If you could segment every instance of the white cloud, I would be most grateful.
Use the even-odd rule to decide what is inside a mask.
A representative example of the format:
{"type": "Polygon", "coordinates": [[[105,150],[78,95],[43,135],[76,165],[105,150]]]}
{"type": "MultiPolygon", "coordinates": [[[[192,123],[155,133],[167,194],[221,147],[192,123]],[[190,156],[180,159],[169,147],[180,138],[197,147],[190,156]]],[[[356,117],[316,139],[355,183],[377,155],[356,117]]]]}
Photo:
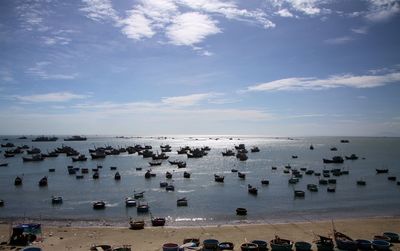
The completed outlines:
{"type": "Polygon", "coordinates": [[[363,35],[368,33],[368,27],[364,26],[362,27],[360,27],[351,29],[351,31],[353,31],[355,33],[359,34],[363,34],[363,35]]]}
{"type": "Polygon", "coordinates": [[[305,15],[312,16],[327,12],[331,11],[330,10],[321,8],[322,4],[326,3],[326,0],[268,0],[267,2],[271,4],[275,7],[281,10],[286,8],[285,7],[285,6],[291,10],[298,12],[299,12],[305,15]]]}
{"type": "Polygon", "coordinates": [[[213,20],[207,15],[195,12],[189,12],[178,16],[174,19],[172,24],[167,27],[166,34],[172,44],[179,45],[183,45],[190,46],[201,42],[208,36],[222,32],[217,26],[217,21],[213,20]]]}
{"type": "Polygon", "coordinates": [[[47,6],[39,1],[25,1],[16,7],[16,12],[20,21],[20,24],[23,29],[29,31],[46,31],[50,28],[45,24],[44,19],[51,11],[48,10],[47,6]]]}
{"type": "Polygon", "coordinates": [[[76,94],[69,92],[53,92],[55,93],[38,94],[34,95],[20,96],[21,95],[12,96],[13,99],[23,102],[33,103],[48,102],[65,102],[76,99],[84,99],[90,97],[89,95],[84,95],[76,94]]]}
{"type": "Polygon", "coordinates": [[[395,73],[390,73],[383,75],[363,75],[359,76],[349,75],[336,75],[323,79],[316,78],[312,77],[304,78],[289,78],[277,80],[256,85],[248,87],[244,92],[255,91],[281,91],[316,90],[320,90],[336,88],[342,87],[361,88],[370,88],[382,86],[395,83],[400,81],[400,71],[395,73]]]}
{"type": "Polygon", "coordinates": [[[115,10],[112,6],[112,4],[111,0],[82,0],[85,5],[86,3],[86,6],[81,8],[80,10],[86,13],[86,17],[87,17],[95,21],[111,21],[118,22],[119,18],[116,11],[115,10]]]}
{"type": "Polygon", "coordinates": [[[400,13],[400,2],[397,0],[368,0],[370,7],[369,5],[369,10],[365,17],[369,20],[376,22],[385,21],[400,13]]]}
{"type": "Polygon", "coordinates": [[[203,101],[222,95],[223,94],[215,93],[202,93],[198,94],[193,94],[184,96],[168,97],[162,98],[162,103],[169,105],[176,106],[190,106],[195,105],[203,101]]]}
{"type": "Polygon", "coordinates": [[[75,73],[71,74],[59,74],[49,73],[47,69],[49,65],[51,67],[51,63],[47,61],[42,61],[40,62],[35,63],[35,66],[28,68],[26,72],[27,73],[36,77],[47,80],[65,80],[74,79],[78,76],[75,73]]]}
{"type": "Polygon", "coordinates": [[[326,39],[325,42],[329,44],[333,44],[337,45],[340,44],[344,44],[350,42],[354,40],[354,38],[347,36],[343,36],[341,37],[326,39]]]}
{"type": "Polygon", "coordinates": [[[289,10],[284,8],[285,9],[281,9],[275,13],[282,17],[293,17],[293,15],[289,10]]]}
{"type": "Polygon", "coordinates": [[[152,28],[151,25],[151,21],[144,16],[143,13],[139,12],[140,11],[133,10],[132,12],[131,10],[129,17],[121,21],[121,23],[125,25],[122,29],[122,33],[124,33],[127,37],[135,40],[139,40],[143,38],[148,38],[152,37],[155,33],[152,28]]]}

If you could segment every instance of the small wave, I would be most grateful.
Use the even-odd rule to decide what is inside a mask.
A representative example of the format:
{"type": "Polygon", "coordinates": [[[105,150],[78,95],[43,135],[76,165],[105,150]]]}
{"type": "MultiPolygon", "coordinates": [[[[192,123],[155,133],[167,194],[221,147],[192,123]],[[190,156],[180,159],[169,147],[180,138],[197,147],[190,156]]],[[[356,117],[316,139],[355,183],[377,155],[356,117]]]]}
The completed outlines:
{"type": "Polygon", "coordinates": [[[175,222],[192,221],[192,222],[199,221],[206,221],[206,218],[202,218],[198,217],[200,218],[177,218],[176,217],[175,222]]]}
{"type": "Polygon", "coordinates": [[[107,203],[106,206],[109,207],[116,207],[120,204],[118,203],[107,203]]]}
{"type": "Polygon", "coordinates": [[[181,193],[190,193],[196,191],[194,190],[179,190],[176,192],[181,193]]]}

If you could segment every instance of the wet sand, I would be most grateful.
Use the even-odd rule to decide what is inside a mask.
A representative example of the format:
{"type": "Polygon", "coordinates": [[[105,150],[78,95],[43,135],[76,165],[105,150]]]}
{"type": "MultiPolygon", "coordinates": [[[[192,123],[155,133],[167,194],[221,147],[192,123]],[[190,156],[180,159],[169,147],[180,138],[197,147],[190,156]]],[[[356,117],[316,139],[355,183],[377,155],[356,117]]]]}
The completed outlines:
{"type": "MultiPolygon", "coordinates": [[[[311,242],[315,239],[315,234],[328,235],[332,233],[332,221],[320,221],[318,222],[299,222],[293,223],[271,224],[233,225],[225,225],[202,227],[164,227],[160,228],[148,227],[143,230],[131,230],[127,228],[109,227],[72,227],[59,225],[48,226],[42,225],[43,241],[39,243],[35,243],[35,246],[41,247],[45,250],[89,250],[92,244],[107,244],[115,246],[128,245],[132,245],[132,250],[139,251],[157,251],[162,250],[162,244],[168,242],[182,244],[183,239],[193,237],[202,240],[212,238],[221,241],[229,241],[235,243],[235,250],[240,250],[240,243],[257,239],[269,241],[276,235],[294,241],[299,241],[301,240],[311,242]]],[[[336,229],[356,239],[360,238],[365,239],[372,239],[374,235],[381,235],[384,231],[400,232],[400,217],[382,217],[380,218],[354,219],[355,220],[335,220],[334,223],[336,229]]],[[[0,241],[6,241],[9,235],[10,228],[10,224],[0,224],[0,241]]],[[[393,251],[400,250],[400,244],[396,243],[392,248],[393,251]]],[[[8,250],[11,248],[3,245],[1,245],[0,250],[8,250]]],[[[314,244],[313,250],[317,250],[314,244]]]]}

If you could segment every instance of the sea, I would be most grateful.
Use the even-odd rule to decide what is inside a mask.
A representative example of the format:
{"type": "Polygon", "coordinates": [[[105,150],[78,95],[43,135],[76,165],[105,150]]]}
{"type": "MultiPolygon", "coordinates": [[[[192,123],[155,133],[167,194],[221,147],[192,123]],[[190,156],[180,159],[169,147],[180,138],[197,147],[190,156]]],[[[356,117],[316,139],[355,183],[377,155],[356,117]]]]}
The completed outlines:
{"type": "Polygon", "coordinates": [[[89,157],[86,162],[72,162],[71,158],[61,154],[55,158],[48,158],[39,162],[23,162],[22,158],[26,153],[7,159],[3,155],[7,148],[1,147],[0,163],[8,163],[8,166],[0,166],[0,199],[4,201],[4,206],[0,207],[0,220],[11,221],[24,221],[28,220],[79,223],[85,225],[107,224],[125,226],[130,218],[148,220],[152,217],[166,217],[168,226],[190,226],[232,224],[301,222],[350,218],[400,216],[400,186],[397,182],[400,178],[400,138],[384,137],[285,137],[196,135],[124,137],[106,136],[88,136],[86,141],[64,141],[65,135],[54,142],[32,142],[33,136],[29,136],[25,139],[18,139],[19,136],[0,136],[0,143],[13,142],[16,146],[25,145],[39,148],[45,153],[63,145],[70,146],[89,157]],[[100,160],[91,160],[88,149],[97,147],[112,146],[116,148],[138,145],[151,145],[153,152],[161,152],[160,146],[169,144],[173,151],[168,153],[169,159],[163,161],[161,166],[149,166],[149,160],[137,154],[122,153],[118,155],[110,155],[100,160]],[[151,211],[147,214],[138,214],[136,207],[125,207],[125,198],[141,191],[145,192],[141,203],[148,203],[151,211]],[[327,192],[327,185],[319,185],[323,170],[340,169],[349,173],[330,177],[336,179],[335,192],[327,192]],[[206,156],[197,159],[177,154],[177,150],[185,146],[193,148],[207,146],[211,149],[206,156]],[[240,144],[244,144],[249,151],[247,161],[241,161],[234,156],[224,157],[221,153],[227,149],[231,149],[240,144]],[[331,158],[338,155],[344,157],[355,153],[359,158],[355,160],[345,160],[343,164],[323,164],[323,158],[331,158]],[[67,168],[71,165],[78,168],[89,168],[89,172],[82,180],[68,174],[67,168]],[[289,164],[292,169],[298,169],[303,176],[297,184],[288,184],[292,174],[284,172],[289,164]],[[179,169],[175,165],[171,165],[167,160],[179,160],[187,162],[187,167],[179,169]],[[163,180],[175,185],[175,191],[167,191],[159,186],[163,180]],[[93,210],[93,202],[101,200],[107,204],[104,210],[93,210]],[[62,196],[64,202],[59,205],[52,205],[51,196],[62,196]],[[184,197],[188,200],[188,207],[177,207],[177,200],[184,197]],[[99,179],[92,179],[92,169],[101,166],[99,179]],[[38,183],[43,176],[48,176],[48,187],[39,187],[38,183]],[[247,208],[247,216],[235,215],[238,207],[247,208]],[[248,184],[258,188],[258,195],[253,195],[248,193],[248,184]],[[214,181],[214,174],[226,176],[223,184],[214,181]],[[18,176],[23,177],[23,186],[14,186],[14,179],[18,176]],[[149,168],[157,176],[146,180],[144,174],[149,168]],[[307,184],[317,184],[318,192],[307,191],[307,184]],[[321,173],[320,177],[306,174],[301,168],[321,173]],[[304,198],[294,197],[294,190],[301,190],[305,192],[304,198]],[[233,169],[246,174],[246,179],[240,179],[233,169]],[[377,174],[376,169],[389,169],[388,174],[377,174]],[[169,170],[173,175],[172,180],[166,180],[165,174],[169,170]],[[114,176],[117,171],[121,174],[121,180],[115,180],[114,176]],[[192,175],[189,179],[183,177],[184,170],[192,175]],[[365,180],[366,186],[357,185],[358,180],[365,180]],[[251,152],[250,148],[256,146],[261,152],[251,152]],[[269,180],[269,185],[260,184],[263,179],[269,180]],[[396,176],[396,181],[388,180],[388,176],[396,176]],[[111,170],[110,166],[115,166],[118,170],[111,170]],[[340,143],[345,138],[349,143],[340,143]],[[331,151],[334,146],[338,151],[331,151]],[[56,172],[49,172],[53,167],[56,172]],[[310,145],[315,149],[310,151],[310,145]]]}

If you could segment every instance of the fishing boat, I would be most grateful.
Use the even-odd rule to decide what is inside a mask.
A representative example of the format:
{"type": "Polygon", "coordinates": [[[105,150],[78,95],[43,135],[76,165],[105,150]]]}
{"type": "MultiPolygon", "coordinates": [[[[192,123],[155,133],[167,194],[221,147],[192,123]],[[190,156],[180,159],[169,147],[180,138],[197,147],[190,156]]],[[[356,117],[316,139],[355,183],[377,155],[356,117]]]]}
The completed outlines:
{"type": "Polygon", "coordinates": [[[299,198],[304,198],[305,196],[305,192],[301,190],[295,190],[294,193],[294,197],[299,198]]]}
{"type": "Polygon", "coordinates": [[[238,177],[241,179],[245,179],[246,175],[244,173],[238,172],[238,177]]]}
{"type": "Polygon", "coordinates": [[[144,193],[146,192],[143,191],[141,192],[134,192],[134,198],[136,199],[143,198],[144,197],[144,193]]]}
{"type": "Polygon", "coordinates": [[[126,207],[135,207],[136,205],[136,201],[135,199],[131,197],[127,197],[126,199],[125,197],[125,203],[126,207]]]}
{"type": "Polygon", "coordinates": [[[39,185],[41,187],[47,186],[48,183],[47,176],[43,177],[41,180],[40,178],[39,185]]]}
{"type": "Polygon", "coordinates": [[[388,173],[389,170],[387,169],[376,169],[376,172],[377,174],[388,173]]]}
{"type": "Polygon", "coordinates": [[[74,162],[81,161],[87,161],[87,157],[83,154],[82,154],[77,157],[72,157],[72,161],[74,162]]]}
{"type": "Polygon", "coordinates": [[[104,201],[96,201],[98,202],[94,202],[92,206],[94,210],[95,209],[97,210],[100,209],[105,209],[106,205],[104,201]]]}
{"type": "Polygon", "coordinates": [[[227,250],[234,250],[234,244],[231,242],[222,242],[218,244],[218,250],[222,250],[220,251],[227,250]]]}
{"type": "Polygon", "coordinates": [[[268,242],[263,240],[252,240],[251,243],[256,244],[258,247],[258,251],[267,251],[268,249],[268,242]]]}
{"type": "Polygon", "coordinates": [[[73,136],[68,138],[64,138],[64,141],[85,141],[88,139],[85,137],[75,135],[73,136]]]}
{"type": "Polygon", "coordinates": [[[58,138],[53,136],[54,137],[41,136],[39,137],[38,137],[34,139],[32,139],[32,142],[46,142],[57,141],[58,138]]]}
{"type": "Polygon", "coordinates": [[[185,171],[183,174],[183,177],[186,178],[190,178],[191,176],[191,174],[185,171]]]}
{"type": "Polygon", "coordinates": [[[224,181],[224,176],[214,174],[214,178],[215,182],[223,183],[224,181]]]}
{"type": "Polygon", "coordinates": [[[146,170],[145,177],[146,179],[150,179],[151,177],[151,172],[149,169],[147,172],[146,170]]]}
{"type": "Polygon", "coordinates": [[[335,156],[331,159],[325,159],[324,157],[323,162],[323,163],[327,164],[332,163],[336,164],[340,164],[344,162],[344,159],[340,156],[335,156]]]}
{"type": "Polygon", "coordinates": [[[336,191],[336,187],[327,187],[327,192],[334,193],[336,191]]]}
{"type": "Polygon", "coordinates": [[[310,243],[302,241],[297,241],[299,242],[295,242],[295,245],[296,251],[310,251],[312,246],[310,243]]]}
{"type": "Polygon", "coordinates": [[[116,172],[114,176],[115,181],[116,180],[120,180],[121,178],[121,174],[120,176],[119,172],[116,172]]]}
{"type": "Polygon", "coordinates": [[[240,247],[242,249],[240,250],[251,251],[258,251],[259,249],[258,250],[258,245],[254,243],[242,243],[240,247]]]}
{"type": "Polygon", "coordinates": [[[334,247],[334,244],[332,238],[322,236],[318,235],[319,239],[316,241],[315,241],[317,248],[318,251],[333,251],[334,247]]]}
{"type": "Polygon", "coordinates": [[[153,226],[155,227],[160,226],[164,226],[166,221],[165,218],[161,217],[157,217],[159,218],[153,218],[151,219],[152,225],[153,226]]]}
{"type": "Polygon", "coordinates": [[[236,210],[236,214],[242,216],[248,215],[247,214],[247,209],[245,208],[237,208],[236,210]]]}
{"type": "Polygon", "coordinates": [[[131,220],[130,223],[130,229],[137,230],[139,230],[144,229],[145,223],[143,220],[139,220],[135,221],[131,220]]]}
{"type": "Polygon", "coordinates": [[[168,184],[165,188],[166,191],[174,191],[175,189],[174,185],[170,184],[168,184]]]}
{"type": "Polygon", "coordinates": [[[23,161],[26,162],[30,162],[43,161],[45,158],[40,154],[36,154],[36,155],[31,156],[33,157],[22,157],[23,161]]]}
{"type": "Polygon", "coordinates": [[[179,207],[188,206],[188,202],[186,198],[184,197],[185,198],[181,198],[177,200],[177,206],[179,207]]]}
{"type": "Polygon", "coordinates": [[[357,180],[357,185],[361,186],[365,186],[366,185],[366,181],[364,180],[357,180]]]}
{"type": "Polygon", "coordinates": [[[261,179],[261,184],[264,185],[269,185],[269,180],[263,179],[262,181],[261,179]]]}
{"type": "Polygon", "coordinates": [[[94,172],[92,176],[93,179],[99,179],[99,172],[94,172]]]}
{"type": "Polygon", "coordinates": [[[397,177],[396,179],[396,176],[389,176],[387,179],[390,181],[396,181],[397,177]]]}
{"type": "Polygon", "coordinates": [[[256,146],[255,146],[251,148],[251,152],[260,152],[260,149],[256,146]]]}
{"type": "Polygon", "coordinates": [[[167,179],[171,179],[172,177],[172,173],[171,173],[167,171],[165,176],[166,176],[167,179]]]}
{"type": "Polygon", "coordinates": [[[383,235],[384,236],[389,238],[390,240],[390,242],[398,242],[399,240],[399,234],[392,232],[384,232],[383,235]]]}
{"type": "Polygon", "coordinates": [[[160,188],[166,188],[164,187],[168,186],[168,182],[160,182],[160,188]]]}
{"type": "Polygon", "coordinates": [[[354,250],[354,251],[358,249],[357,243],[351,238],[344,234],[335,230],[334,231],[334,236],[337,248],[343,250],[347,250],[351,251],[354,250]]]}
{"type": "Polygon", "coordinates": [[[22,184],[22,178],[18,176],[17,176],[14,181],[14,185],[17,186],[23,185],[22,184]]]}
{"type": "Polygon", "coordinates": [[[64,199],[60,196],[52,196],[51,200],[52,204],[62,204],[63,200],[64,199]]]}
{"type": "Polygon", "coordinates": [[[349,156],[345,156],[345,159],[348,160],[357,160],[359,158],[356,154],[352,154],[349,156]]]}
{"type": "Polygon", "coordinates": [[[249,184],[248,185],[248,193],[252,194],[253,195],[257,195],[258,193],[258,189],[257,188],[252,186],[249,184]]]}
{"type": "Polygon", "coordinates": [[[222,152],[222,156],[234,156],[235,154],[232,150],[228,149],[224,152],[222,152]]]}
{"type": "Polygon", "coordinates": [[[148,162],[150,166],[158,166],[162,164],[162,162],[160,161],[150,161],[152,162],[148,162]]]}
{"type": "Polygon", "coordinates": [[[291,251],[293,246],[293,242],[289,240],[285,239],[281,239],[279,236],[275,236],[275,238],[270,241],[270,244],[272,251],[291,251]]]}
{"type": "Polygon", "coordinates": [[[137,213],[148,213],[149,211],[149,205],[146,203],[139,203],[137,206],[137,213]]]}
{"type": "Polygon", "coordinates": [[[391,246],[390,242],[382,240],[373,240],[372,243],[373,248],[376,250],[381,251],[390,250],[390,246],[391,246]]]}
{"type": "Polygon", "coordinates": [[[181,162],[179,163],[178,164],[178,168],[186,168],[186,164],[187,166],[186,162],[181,162]]]}
{"type": "Polygon", "coordinates": [[[372,245],[371,241],[362,239],[358,239],[354,241],[358,244],[357,245],[358,249],[361,250],[370,250],[372,249],[372,245]]]}
{"type": "Polygon", "coordinates": [[[0,163],[0,167],[4,167],[8,166],[8,163],[0,163]]]}

